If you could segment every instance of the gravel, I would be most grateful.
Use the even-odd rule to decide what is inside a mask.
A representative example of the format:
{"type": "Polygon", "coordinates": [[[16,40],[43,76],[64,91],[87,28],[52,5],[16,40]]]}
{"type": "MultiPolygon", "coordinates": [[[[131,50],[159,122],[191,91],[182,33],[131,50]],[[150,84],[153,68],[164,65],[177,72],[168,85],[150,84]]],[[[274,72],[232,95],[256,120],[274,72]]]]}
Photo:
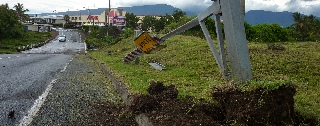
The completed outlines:
{"type": "Polygon", "coordinates": [[[127,110],[124,104],[119,96],[115,91],[111,82],[100,70],[98,66],[96,65],[92,59],[85,55],[76,55],[70,63],[65,71],[61,73],[57,80],[53,85],[53,87],[48,96],[46,100],[34,118],[30,125],[32,126],[45,125],[115,125],[119,126],[132,125],[137,125],[134,119],[134,115],[130,114],[127,110]]]}

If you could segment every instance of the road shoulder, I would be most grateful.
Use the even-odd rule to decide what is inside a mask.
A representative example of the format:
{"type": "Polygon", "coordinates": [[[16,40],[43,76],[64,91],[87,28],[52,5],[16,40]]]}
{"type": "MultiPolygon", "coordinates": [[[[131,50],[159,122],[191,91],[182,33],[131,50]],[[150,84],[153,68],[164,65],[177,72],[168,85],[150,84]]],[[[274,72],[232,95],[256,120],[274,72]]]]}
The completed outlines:
{"type": "Polygon", "coordinates": [[[85,55],[76,55],[70,63],[64,72],[58,77],[56,82],[53,85],[52,89],[48,95],[47,99],[42,106],[37,114],[32,121],[31,125],[123,125],[137,125],[134,119],[134,116],[127,112],[124,102],[122,102],[120,97],[114,89],[110,79],[106,78],[99,68],[92,59],[85,55]]]}

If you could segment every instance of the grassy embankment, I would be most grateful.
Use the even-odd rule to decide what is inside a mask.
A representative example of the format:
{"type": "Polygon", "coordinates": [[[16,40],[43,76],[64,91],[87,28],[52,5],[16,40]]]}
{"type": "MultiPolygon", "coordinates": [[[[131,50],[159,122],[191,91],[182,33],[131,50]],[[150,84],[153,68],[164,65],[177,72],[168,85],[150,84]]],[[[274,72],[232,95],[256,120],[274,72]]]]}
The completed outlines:
{"type": "MultiPolygon", "coordinates": [[[[184,96],[189,95],[199,99],[203,98],[211,101],[210,94],[212,86],[226,83],[222,77],[208,46],[206,40],[194,37],[178,35],[163,42],[169,46],[154,54],[144,54],[140,59],[140,65],[135,65],[134,63],[126,64],[122,62],[123,57],[134,49],[133,38],[125,39],[118,43],[97,51],[90,52],[90,54],[96,58],[106,66],[114,75],[125,83],[133,93],[146,93],[146,90],[151,80],[160,81],[167,85],[173,84],[179,89],[179,98],[183,99],[184,96]],[[146,63],[154,60],[164,65],[168,68],[162,71],[158,71],[146,63]]],[[[267,44],[250,42],[249,47],[252,68],[255,79],[263,81],[266,78],[289,78],[291,82],[297,85],[297,92],[295,96],[295,110],[307,117],[315,116],[320,121],[320,61],[320,43],[314,42],[292,42],[284,43],[285,50],[268,50],[267,44]]]]}
{"type": "Polygon", "coordinates": [[[54,31],[50,32],[46,32],[44,33],[38,32],[27,32],[25,36],[26,37],[21,38],[17,38],[11,39],[13,38],[8,39],[4,39],[0,40],[0,54],[6,54],[17,53],[18,51],[18,47],[21,46],[19,47],[35,44],[40,44],[38,43],[43,42],[53,37],[55,33],[54,31]]]}

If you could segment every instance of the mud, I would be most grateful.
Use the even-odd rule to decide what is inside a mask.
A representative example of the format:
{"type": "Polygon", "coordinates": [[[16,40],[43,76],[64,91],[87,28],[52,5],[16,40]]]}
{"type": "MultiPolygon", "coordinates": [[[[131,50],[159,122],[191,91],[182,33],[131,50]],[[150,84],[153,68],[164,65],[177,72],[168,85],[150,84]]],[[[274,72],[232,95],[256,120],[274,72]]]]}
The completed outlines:
{"type": "Polygon", "coordinates": [[[178,92],[174,85],[164,86],[162,82],[151,82],[149,87],[147,90],[149,94],[141,94],[132,96],[133,98],[133,103],[129,108],[134,114],[145,113],[154,126],[189,126],[202,125],[206,126],[225,125],[230,125],[265,126],[292,125],[299,125],[303,124],[312,125],[318,125],[315,119],[306,119],[298,113],[294,111],[294,101],[293,96],[295,95],[296,91],[294,87],[280,87],[276,90],[267,90],[260,88],[249,91],[242,91],[229,84],[213,87],[212,96],[215,101],[211,103],[205,101],[197,100],[189,96],[186,96],[185,100],[177,100],[178,92]]]}

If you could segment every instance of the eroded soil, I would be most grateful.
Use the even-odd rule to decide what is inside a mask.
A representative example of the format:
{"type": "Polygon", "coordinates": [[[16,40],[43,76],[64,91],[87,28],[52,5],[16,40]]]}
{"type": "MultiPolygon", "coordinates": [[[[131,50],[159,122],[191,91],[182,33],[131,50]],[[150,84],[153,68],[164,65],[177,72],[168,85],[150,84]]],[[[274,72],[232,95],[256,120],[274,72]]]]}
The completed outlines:
{"type": "Polygon", "coordinates": [[[267,91],[263,89],[258,89],[247,92],[243,92],[233,87],[226,85],[213,88],[212,95],[217,102],[216,104],[203,101],[195,103],[192,97],[186,98],[187,100],[177,100],[178,91],[174,85],[164,86],[162,82],[151,82],[148,90],[148,94],[142,94],[133,96],[133,101],[129,109],[135,114],[142,113],[146,113],[154,126],[189,126],[202,125],[206,126],[223,125],[229,125],[238,124],[251,126],[258,125],[299,125],[303,124],[310,125],[316,125],[315,120],[305,120],[294,111],[294,101],[293,97],[295,93],[295,89],[292,87],[281,87],[277,90],[271,91],[267,91]]]}

